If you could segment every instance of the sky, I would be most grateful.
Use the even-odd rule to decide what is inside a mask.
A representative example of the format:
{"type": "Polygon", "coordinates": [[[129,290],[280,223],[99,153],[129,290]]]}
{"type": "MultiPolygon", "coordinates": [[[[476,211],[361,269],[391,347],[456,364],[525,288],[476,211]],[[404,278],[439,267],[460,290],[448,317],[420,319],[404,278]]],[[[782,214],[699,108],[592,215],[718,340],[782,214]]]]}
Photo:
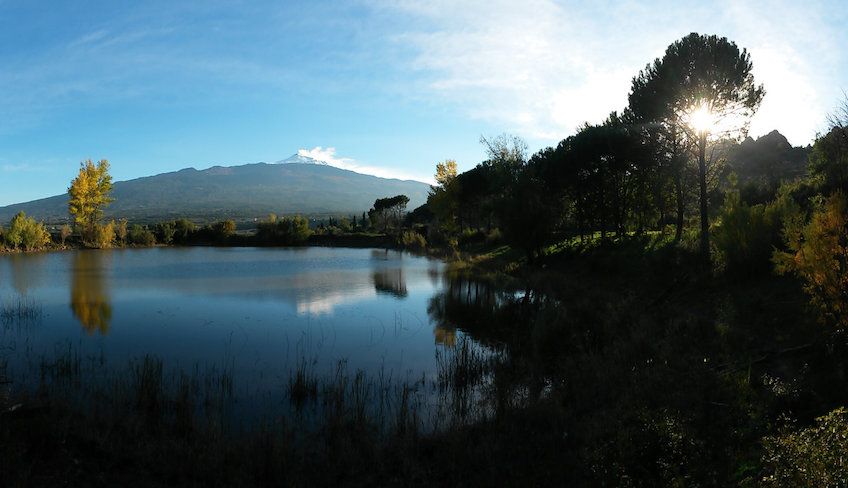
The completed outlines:
{"type": "Polygon", "coordinates": [[[340,167],[381,176],[431,181],[436,162],[456,158],[460,170],[470,169],[485,157],[479,139],[509,132],[526,139],[531,152],[557,143],[585,122],[596,123],[625,106],[632,77],[672,42],[692,32],[725,36],[750,52],[756,80],[765,85],[766,97],[751,124],[752,137],[777,129],[796,145],[807,145],[826,127],[826,118],[848,91],[848,4],[843,0],[779,1],[648,1],[459,0],[237,1],[147,1],[143,2],[0,0],[0,206],[63,193],[84,159],[109,159],[116,181],[186,168],[279,161],[299,152],[340,167]]]}

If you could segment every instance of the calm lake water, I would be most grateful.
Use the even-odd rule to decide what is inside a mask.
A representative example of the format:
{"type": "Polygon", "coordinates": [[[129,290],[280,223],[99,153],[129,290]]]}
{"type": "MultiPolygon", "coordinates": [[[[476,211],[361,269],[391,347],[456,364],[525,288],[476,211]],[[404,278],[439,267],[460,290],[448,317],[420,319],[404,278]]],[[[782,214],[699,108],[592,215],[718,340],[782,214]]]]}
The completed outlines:
{"type": "Polygon", "coordinates": [[[151,354],[163,359],[166,366],[188,369],[211,364],[231,364],[234,384],[241,392],[278,388],[289,381],[291,369],[306,359],[317,372],[329,372],[339,360],[347,360],[348,370],[389,371],[397,378],[436,374],[436,350],[452,346],[461,332],[439,327],[427,309],[445,288],[442,262],[395,251],[334,248],[261,249],[253,248],[156,248],[101,251],[78,251],[0,256],[0,299],[6,306],[20,302],[35,304],[41,311],[41,318],[16,327],[4,327],[0,339],[10,373],[23,373],[26,363],[73,347],[84,357],[101,359],[106,364],[125,365],[129,359],[151,354]]]}

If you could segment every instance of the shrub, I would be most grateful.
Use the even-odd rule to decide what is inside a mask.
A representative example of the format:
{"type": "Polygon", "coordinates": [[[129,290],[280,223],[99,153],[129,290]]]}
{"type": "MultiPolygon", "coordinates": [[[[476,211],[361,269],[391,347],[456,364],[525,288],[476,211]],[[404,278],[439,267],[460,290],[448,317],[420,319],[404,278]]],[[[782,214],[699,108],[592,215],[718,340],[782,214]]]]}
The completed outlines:
{"type": "Polygon", "coordinates": [[[285,217],[259,223],[257,227],[257,236],[260,241],[269,245],[299,245],[304,244],[312,233],[309,227],[309,223],[306,218],[299,216],[285,217]]]}
{"type": "Polygon", "coordinates": [[[811,296],[811,301],[822,311],[824,318],[831,320],[840,328],[848,327],[848,200],[843,192],[837,192],[829,197],[821,208],[814,212],[810,221],[806,223],[799,218],[788,221],[784,233],[789,252],[777,252],[774,256],[778,271],[782,273],[793,273],[803,278],[805,291],[811,296]]]}
{"type": "Polygon", "coordinates": [[[226,220],[220,221],[212,225],[212,228],[215,234],[221,239],[225,239],[229,237],[235,233],[236,229],[236,223],[232,220],[226,220]]]}
{"type": "Polygon", "coordinates": [[[60,230],[60,237],[62,246],[64,246],[67,239],[69,237],[72,235],[72,230],[69,224],[63,224],[60,230]]]}
{"type": "Polygon", "coordinates": [[[34,218],[26,217],[25,212],[20,212],[11,220],[9,228],[4,234],[4,239],[9,246],[16,249],[20,246],[29,251],[35,250],[45,247],[50,241],[50,235],[43,224],[38,222],[34,218]]]}
{"type": "Polygon", "coordinates": [[[426,249],[426,240],[423,235],[417,232],[413,231],[404,231],[401,237],[401,242],[404,248],[417,251],[422,251],[426,249]]]}
{"type": "Polygon", "coordinates": [[[469,245],[483,242],[486,238],[486,232],[480,229],[474,229],[466,228],[461,232],[457,238],[459,245],[463,247],[469,245]]]}
{"type": "Polygon", "coordinates": [[[123,245],[127,243],[128,233],[128,223],[126,219],[122,219],[117,222],[116,228],[116,232],[115,230],[117,240],[123,245]]]}
{"type": "Polygon", "coordinates": [[[107,249],[112,247],[115,241],[116,235],[115,231],[116,227],[115,221],[110,221],[109,223],[104,225],[96,224],[93,226],[92,235],[92,240],[86,244],[101,249],[107,249]]]}
{"type": "Polygon", "coordinates": [[[189,242],[196,231],[196,225],[192,222],[186,219],[180,219],[173,222],[174,229],[173,242],[177,244],[185,244],[189,242]]]}
{"type": "Polygon", "coordinates": [[[727,192],[717,223],[713,228],[713,236],[719,260],[724,266],[725,272],[731,275],[747,275],[768,272],[772,264],[771,258],[776,248],[782,248],[782,229],[785,222],[800,214],[800,208],[794,201],[788,191],[782,189],[777,199],[766,205],[761,204],[750,206],[741,200],[739,191],[735,189],[727,192]]]}
{"type": "Polygon", "coordinates": [[[341,218],[343,219],[340,219],[338,227],[342,232],[347,233],[351,232],[353,229],[353,227],[350,220],[346,218],[341,218]]]}
{"type": "Polygon", "coordinates": [[[174,222],[164,222],[156,225],[155,232],[155,238],[160,242],[166,245],[170,245],[174,242],[174,238],[176,233],[175,224],[174,222]]]}
{"type": "Polygon", "coordinates": [[[129,244],[141,246],[154,246],[156,243],[156,238],[152,231],[146,227],[137,224],[133,224],[128,233],[129,244]]]}
{"type": "Polygon", "coordinates": [[[787,430],[777,436],[764,438],[765,455],[764,462],[769,468],[770,474],[763,479],[763,486],[785,487],[783,486],[808,487],[843,486],[848,478],[848,459],[845,455],[848,450],[848,412],[843,408],[839,408],[817,419],[815,425],[798,431],[787,430]]]}

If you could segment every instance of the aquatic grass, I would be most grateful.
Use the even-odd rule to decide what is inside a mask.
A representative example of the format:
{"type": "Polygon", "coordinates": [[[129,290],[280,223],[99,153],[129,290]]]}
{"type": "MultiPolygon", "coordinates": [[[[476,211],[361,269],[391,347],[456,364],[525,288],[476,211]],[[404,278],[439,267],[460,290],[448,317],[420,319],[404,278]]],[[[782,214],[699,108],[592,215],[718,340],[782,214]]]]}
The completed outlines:
{"type": "MultiPolygon", "coordinates": [[[[79,346],[69,345],[30,362],[39,373],[37,385],[17,384],[13,396],[25,407],[0,426],[0,455],[8,467],[26,451],[37,457],[59,456],[61,465],[79,466],[73,473],[94,473],[116,485],[141,486],[165,479],[176,485],[209,486],[338,485],[345,475],[378,484],[380,480],[420,477],[415,459],[422,443],[449,430],[472,424],[485,409],[466,408],[461,419],[444,406],[457,403],[447,397],[475,398],[475,406],[482,402],[481,378],[485,378],[483,352],[468,343],[441,358],[442,374],[416,376],[382,368],[375,374],[351,369],[343,359],[323,374],[317,370],[317,361],[299,360],[275,398],[284,398],[243,429],[238,428],[239,399],[235,398],[235,361],[228,356],[218,363],[192,365],[188,369],[169,367],[161,358],[148,355],[130,359],[126,364],[112,364],[101,355],[86,356],[79,346]],[[135,476],[130,483],[122,476],[129,471],[135,476]],[[460,395],[466,389],[476,389],[475,395],[460,395]],[[28,430],[33,421],[42,427],[28,430]],[[446,382],[461,381],[455,388],[446,382]]],[[[34,484],[32,471],[6,470],[14,484],[34,484]]],[[[47,475],[51,482],[67,479],[67,472],[55,471],[47,475]]]]}
{"type": "Polygon", "coordinates": [[[454,347],[435,351],[438,370],[438,384],[441,390],[451,389],[455,391],[461,391],[480,383],[483,376],[487,369],[489,353],[485,352],[478,346],[464,335],[454,347]]]}
{"type": "MultiPolygon", "coordinates": [[[[294,371],[290,373],[288,385],[288,398],[298,411],[302,409],[308,401],[316,402],[318,394],[318,379],[312,373],[309,366],[305,360],[301,360],[294,371]]],[[[313,367],[315,362],[310,363],[313,367]]]]}
{"type": "Polygon", "coordinates": [[[48,358],[42,357],[39,364],[40,380],[40,388],[48,388],[52,385],[80,386],[82,366],[83,362],[82,357],[78,350],[74,348],[69,344],[66,349],[58,350],[53,358],[48,358]]]}
{"type": "Polygon", "coordinates": [[[4,326],[15,325],[26,325],[35,323],[42,319],[43,313],[42,306],[32,298],[19,296],[11,300],[4,300],[0,306],[0,321],[4,326]]]}
{"type": "MultiPolygon", "coordinates": [[[[10,463],[21,456],[20,446],[33,445],[38,458],[52,451],[62,465],[81,466],[72,473],[86,473],[125,486],[145,486],[165,479],[172,485],[233,486],[339,485],[352,478],[365,484],[381,484],[381,480],[406,480],[405,485],[428,479],[417,464],[423,448],[434,439],[480,420],[471,414],[460,419],[432,400],[457,394],[465,388],[477,388],[475,399],[482,400],[479,383],[486,375],[482,352],[460,343],[456,351],[444,355],[441,385],[438,375],[406,376],[382,369],[375,375],[349,369],[347,361],[339,361],[324,375],[316,371],[316,361],[300,361],[280,390],[286,401],[244,430],[233,429],[233,363],[196,365],[189,369],[169,368],[161,358],[144,355],[116,368],[98,357],[86,358],[72,347],[57,349],[55,357],[41,359],[42,380],[37,396],[24,396],[28,414],[11,416],[12,422],[0,424],[0,441],[13,438],[17,441],[0,445],[0,455],[10,463]],[[443,383],[459,377],[463,383],[455,388],[443,383]],[[25,430],[32,421],[45,428],[25,430]],[[135,476],[128,482],[125,473],[135,476]]],[[[10,470],[12,483],[33,484],[33,472],[10,470]]],[[[67,479],[67,472],[57,470],[46,475],[52,481],[67,479]]],[[[69,478],[83,483],[87,478],[69,478]]]]}
{"type": "Polygon", "coordinates": [[[159,421],[162,413],[163,402],[165,394],[163,390],[163,365],[160,359],[149,356],[145,356],[141,362],[133,368],[134,376],[135,403],[137,410],[143,414],[151,424],[159,421]]]}

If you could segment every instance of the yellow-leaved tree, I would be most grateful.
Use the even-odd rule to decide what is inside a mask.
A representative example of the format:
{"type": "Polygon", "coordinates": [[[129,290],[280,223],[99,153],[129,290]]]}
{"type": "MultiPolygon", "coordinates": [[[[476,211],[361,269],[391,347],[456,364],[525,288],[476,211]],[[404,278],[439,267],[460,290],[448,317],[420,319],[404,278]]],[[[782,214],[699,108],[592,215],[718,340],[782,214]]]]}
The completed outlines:
{"type": "Polygon", "coordinates": [[[103,239],[99,228],[99,221],[103,217],[105,208],[113,201],[110,195],[112,188],[112,179],[109,173],[110,166],[108,161],[103,159],[96,164],[89,159],[81,163],[78,176],[72,181],[68,189],[69,197],[69,211],[85,242],[90,245],[102,246],[104,242],[111,242],[111,240],[103,239]]]}
{"type": "Polygon", "coordinates": [[[438,185],[444,187],[450,184],[457,175],[457,165],[455,160],[449,159],[443,162],[437,163],[435,179],[438,185]]]}
{"type": "Polygon", "coordinates": [[[437,163],[435,178],[437,185],[432,187],[428,199],[428,205],[438,220],[439,226],[449,232],[455,232],[455,227],[456,215],[458,211],[458,197],[459,189],[457,183],[457,165],[455,160],[449,159],[442,162],[437,163]]]}
{"type": "Polygon", "coordinates": [[[808,224],[796,219],[787,223],[785,232],[789,253],[775,252],[778,273],[793,272],[803,279],[805,290],[810,296],[814,305],[818,306],[826,319],[830,320],[839,328],[848,329],[848,197],[839,190],[826,200],[823,206],[814,213],[808,224]]]}

